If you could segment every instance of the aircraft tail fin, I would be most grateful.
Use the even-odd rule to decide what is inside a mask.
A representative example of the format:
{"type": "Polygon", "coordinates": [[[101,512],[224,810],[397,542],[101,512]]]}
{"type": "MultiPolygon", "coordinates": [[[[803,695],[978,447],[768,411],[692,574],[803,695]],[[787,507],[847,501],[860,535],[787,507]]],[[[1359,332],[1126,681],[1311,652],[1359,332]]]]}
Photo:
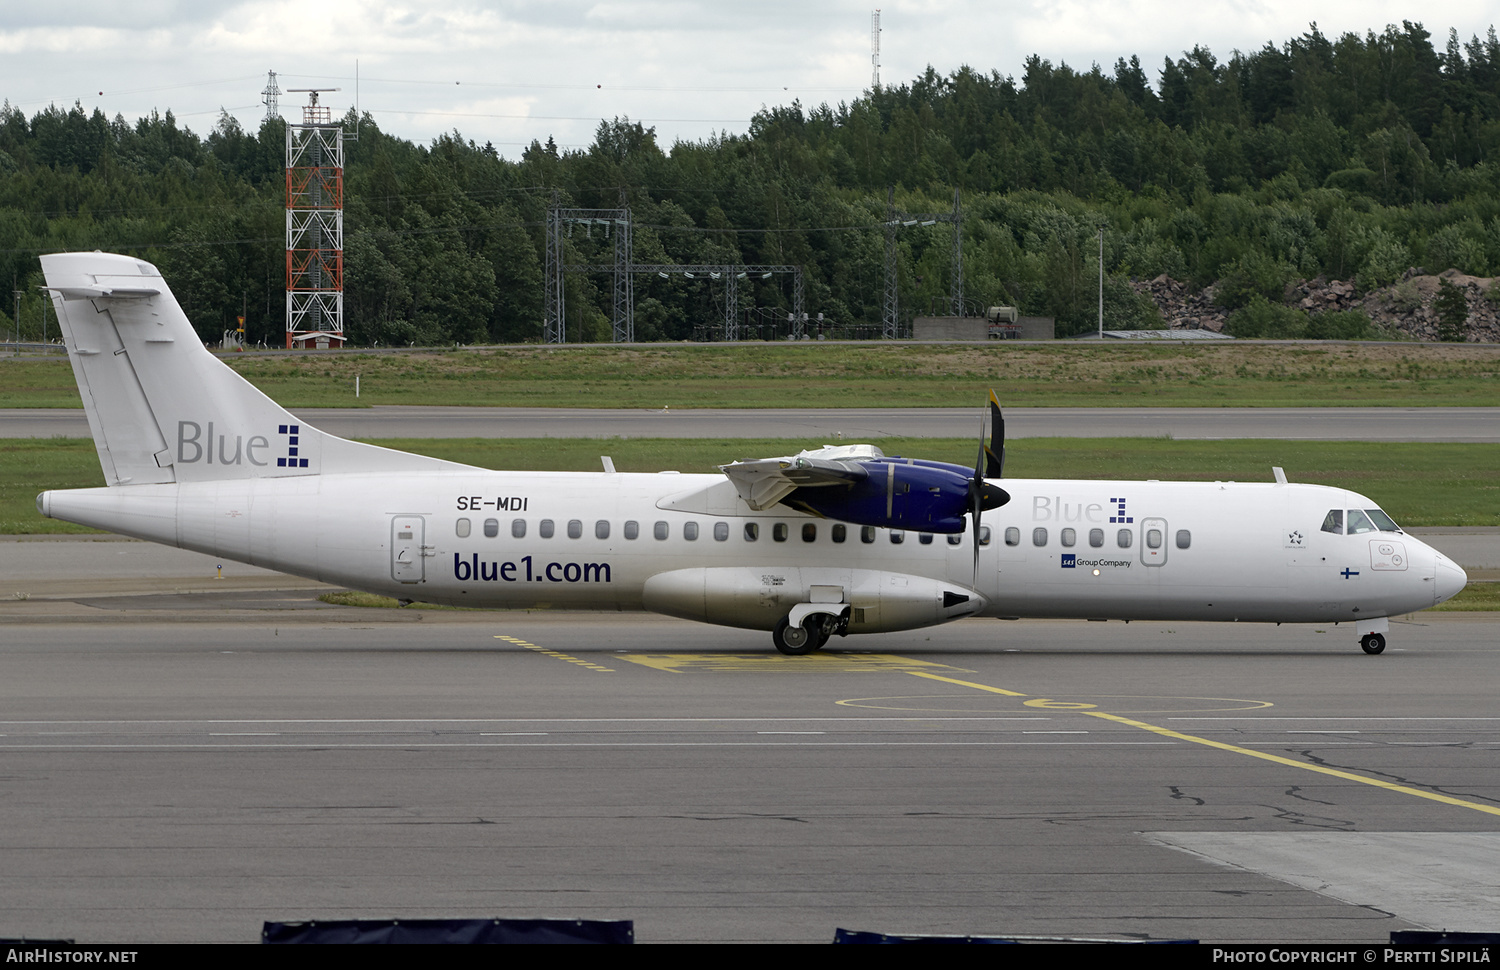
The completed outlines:
{"type": "Polygon", "coordinates": [[[107,483],[117,485],[316,475],[327,473],[434,470],[467,466],[353,442],[323,433],[288,413],[207,351],[155,265],[127,256],[94,252],[43,255],[41,261],[107,483]]]}

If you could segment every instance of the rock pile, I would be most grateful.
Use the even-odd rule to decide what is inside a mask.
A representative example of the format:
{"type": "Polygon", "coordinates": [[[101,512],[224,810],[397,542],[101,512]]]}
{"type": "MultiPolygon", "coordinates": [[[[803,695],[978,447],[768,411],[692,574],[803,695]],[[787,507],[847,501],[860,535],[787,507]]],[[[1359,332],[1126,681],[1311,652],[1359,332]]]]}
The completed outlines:
{"type": "Polygon", "coordinates": [[[1230,310],[1214,303],[1212,288],[1194,292],[1187,285],[1163,274],[1149,281],[1131,279],[1131,287],[1153,301],[1171,329],[1206,329],[1221,332],[1230,310]]]}
{"type": "MultiPolygon", "coordinates": [[[[1495,301],[1487,295],[1498,279],[1468,276],[1451,269],[1434,276],[1411,270],[1396,284],[1362,295],[1351,281],[1329,280],[1323,277],[1290,284],[1283,299],[1286,304],[1311,314],[1333,311],[1360,310],[1369,316],[1376,328],[1399,339],[1436,340],[1439,321],[1435,306],[1441,278],[1464,290],[1469,309],[1466,338],[1472,342],[1500,342],[1500,289],[1494,290],[1495,301]]],[[[1215,302],[1213,286],[1196,292],[1185,284],[1163,275],[1151,280],[1131,280],[1133,289],[1153,300],[1171,329],[1201,328],[1221,332],[1231,311],[1215,302]]]]}

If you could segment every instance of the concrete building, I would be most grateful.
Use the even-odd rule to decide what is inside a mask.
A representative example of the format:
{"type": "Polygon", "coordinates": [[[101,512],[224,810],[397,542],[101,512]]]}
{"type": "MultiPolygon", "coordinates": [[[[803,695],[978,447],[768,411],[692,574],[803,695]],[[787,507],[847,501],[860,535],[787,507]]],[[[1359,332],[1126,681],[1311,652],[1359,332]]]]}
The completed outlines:
{"type": "Polygon", "coordinates": [[[981,317],[927,316],[914,318],[913,339],[920,341],[981,341],[989,339],[1055,340],[1055,317],[1017,316],[1015,324],[1001,323],[993,324],[981,317]]]}

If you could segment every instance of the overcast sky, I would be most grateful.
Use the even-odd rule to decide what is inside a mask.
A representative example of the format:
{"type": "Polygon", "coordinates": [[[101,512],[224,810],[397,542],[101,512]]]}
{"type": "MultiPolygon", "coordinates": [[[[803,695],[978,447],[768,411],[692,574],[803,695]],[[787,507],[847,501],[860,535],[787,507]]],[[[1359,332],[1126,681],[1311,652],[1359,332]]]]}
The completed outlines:
{"type": "MultiPolygon", "coordinates": [[[[661,144],[701,140],[718,131],[743,132],[757,109],[798,99],[806,106],[850,100],[871,86],[871,5],[839,1],[726,3],[685,0],[644,2],[397,0],[0,0],[0,96],[30,115],[52,103],[133,117],[169,107],[186,126],[206,135],[223,107],[253,131],[265,115],[261,94],[268,70],[276,70],[281,88],[340,87],[323,101],[341,111],[355,103],[355,61],[359,63],[361,106],[390,134],[424,142],[451,129],[514,158],[530,140],[553,136],[561,147],[587,147],[601,118],[625,116],[655,127],[661,144]]],[[[1424,5],[1373,0],[1234,0],[1212,3],[1171,0],[1015,0],[1011,3],[881,0],[880,75],[883,84],[906,83],[930,65],[945,75],[962,66],[1017,76],[1030,53],[1084,70],[1097,61],[1108,72],[1118,57],[1138,54],[1154,82],[1163,59],[1202,43],[1221,58],[1301,35],[1314,20],[1329,37],[1417,19],[1443,48],[1450,26],[1466,41],[1500,19],[1500,0],[1449,0],[1439,13],[1424,5]]],[[[282,116],[299,119],[305,93],[281,95],[282,116]]]]}

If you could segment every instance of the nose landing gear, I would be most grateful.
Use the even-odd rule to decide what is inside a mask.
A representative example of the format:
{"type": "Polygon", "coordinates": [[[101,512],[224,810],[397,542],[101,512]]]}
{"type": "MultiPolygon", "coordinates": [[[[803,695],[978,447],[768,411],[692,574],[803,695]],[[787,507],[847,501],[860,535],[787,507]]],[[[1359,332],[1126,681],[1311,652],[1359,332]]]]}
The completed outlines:
{"type": "Polygon", "coordinates": [[[1386,635],[1389,631],[1389,619],[1385,616],[1363,618],[1356,622],[1356,633],[1359,637],[1361,647],[1367,655],[1377,655],[1383,652],[1386,646],[1386,635]]]}

